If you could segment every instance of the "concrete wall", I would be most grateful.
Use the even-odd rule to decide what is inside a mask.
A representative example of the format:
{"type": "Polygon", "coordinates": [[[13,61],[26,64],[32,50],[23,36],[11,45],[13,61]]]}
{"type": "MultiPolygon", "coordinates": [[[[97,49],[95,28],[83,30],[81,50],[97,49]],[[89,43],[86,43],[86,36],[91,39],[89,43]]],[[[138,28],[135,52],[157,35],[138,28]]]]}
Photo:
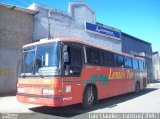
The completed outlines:
{"type": "Polygon", "coordinates": [[[51,8],[37,4],[33,4],[27,8],[39,11],[39,12],[35,17],[34,36],[34,40],[37,40],[48,37],[49,31],[49,23],[50,25],[51,36],[52,38],[63,37],[70,37],[68,38],[75,37],[85,41],[90,42],[103,47],[117,51],[122,51],[121,44],[121,40],[116,40],[98,35],[91,33],[85,31],[85,21],[96,24],[96,15],[93,10],[90,9],[87,5],[82,2],[70,2],[68,10],[68,12],[66,12],[51,8]],[[50,14],[50,18],[48,18],[48,14],[50,14]]]}
{"type": "MultiPolygon", "coordinates": [[[[144,56],[145,54],[146,63],[148,78],[148,82],[152,82],[153,77],[152,64],[152,49],[151,44],[144,42],[133,37],[129,37],[129,36],[122,33],[122,40],[116,40],[91,33],[85,31],[85,25],[84,25],[86,21],[95,24],[97,24],[96,20],[96,16],[95,12],[82,2],[69,2],[68,12],[66,12],[51,8],[37,4],[33,4],[27,8],[39,11],[39,13],[35,16],[34,31],[34,39],[35,41],[49,36],[49,27],[50,29],[50,35],[52,38],[63,37],[75,37],[88,42],[98,45],[107,49],[111,49],[115,51],[123,52],[128,53],[133,55],[137,55],[144,56]]],[[[103,25],[103,27],[110,28],[107,26],[103,25]]]]}
{"type": "Polygon", "coordinates": [[[153,53],[152,57],[153,61],[152,59],[153,63],[153,79],[158,80],[160,80],[160,57],[158,52],[154,53],[153,53]]]}
{"type": "Polygon", "coordinates": [[[33,25],[34,17],[25,13],[18,11],[12,10],[2,6],[0,6],[0,95],[6,94],[9,93],[14,92],[16,91],[16,87],[17,73],[18,67],[17,67],[19,63],[18,63],[21,58],[21,47],[25,44],[30,43],[32,42],[33,32],[33,25]]]}
{"type": "Polygon", "coordinates": [[[146,63],[145,61],[147,71],[148,83],[151,82],[153,82],[153,72],[152,57],[152,48],[150,43],[145,42],[141,41],[138,39],[134,37],[128,35],[124,33],[122,33],[122,38],[121,36],[122,44],[122,52],[124,52],[130,54],[139,56],[145,58],[146,63]]]}

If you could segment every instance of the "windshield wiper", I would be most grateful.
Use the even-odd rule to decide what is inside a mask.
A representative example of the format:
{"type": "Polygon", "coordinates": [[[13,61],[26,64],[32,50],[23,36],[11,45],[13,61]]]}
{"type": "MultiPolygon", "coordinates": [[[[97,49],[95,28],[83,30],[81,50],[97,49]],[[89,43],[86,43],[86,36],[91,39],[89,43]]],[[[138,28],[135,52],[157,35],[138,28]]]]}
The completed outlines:
{"type": "Polygon", "coordinates": [[[41,78],[44,78],[43,74],[41,73],[43,72],[39,73],[39,71],[37,71],[37,72],[41,78]]]}
{"type": "Polygon", "coordinates": [[[26,71],[23,75],[23,79],[24,78],[26,77],[25,73],[26,75],[26,71]]]}
{"type": "Polygon", "coordinates": [[[38,69],[39,69],[38,66],[39,65],[35,65],[34,69],[34,73],[38,73],[41,78],[44,78],[42,71],[41,74],[38,69]],[[35,70],[36,70],[36,71],[35,72],[35,70]]]}
{"type": "MultiPolygon", "coordinates": [[[[31,64],[28,66],[31,67],[31,71],[33,74],[34,68],[35,67],[31,64]]],[[[27,77],[26,76],[26,72],[27,74],[26,69],[23,75],[23,78],[27,77]]]]}
{"type": "MultiPolygon", "coordinates": [[[[42,75],[42,71],[41,74],[38,70],[38,66],[36,65],[37,66],[29,65],[30,66],[32,70],[31,71],[33,74],[34,76],[36,72],[37,73],[38,73],[41,78],[44,78],[43,73],[42,75]]],[[[24,79],[26,77],[26,73],[28,72],[24,72],[23,77],[24,79]]]]}

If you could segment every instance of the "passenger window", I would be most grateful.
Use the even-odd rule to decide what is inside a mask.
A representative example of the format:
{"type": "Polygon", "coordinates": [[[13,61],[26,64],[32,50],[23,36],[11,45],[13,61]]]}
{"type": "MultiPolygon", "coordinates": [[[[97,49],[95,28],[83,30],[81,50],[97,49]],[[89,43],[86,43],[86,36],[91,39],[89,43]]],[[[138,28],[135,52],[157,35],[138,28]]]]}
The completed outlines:
{"type": "Polygon", "coordinates": [[[133,68],[132,63],[132,59],[128,57],[125,57],[124,61],[125,63],[125,68],[133,68]]]}
{"type": "Polygon", "coordinates": [[[64,74],[66,75],[79,76],[81,72],[82,64],[82,60],[81,47],[74,45],[67,45],[67,51],[64,51],[68,53],[68,60],[69,58],[68,62],[64,62],[64,74]]]}
{"type": "Polygon", "coordinates": [[[144,62],[143,61],[139,61],[139,70],[144,70],[144,62]]]}
{"type": "Polygon", "coordinates": [[[102,65],[110,67],[113,67],[114,65],[114,54],[110,52],[108,52],[102,51],[101,53],[102,61],[102,65]]]}
{"type": "Polygon", "coordinates": [[[124,59],[122,55],[115,54],[114,56],[115,66],[118,67],[124,67],[124,59]]]}
{"type": "Polygon", "coordinates": [[[134,59],[132,60],[133,62],[133,69],[138,70],[139,68],[138,64],[138,60],[134,59]]]}
{"type": "Polygon", "coordinates": [[[100,52],[97,48],[97,51],[95,48],[93,53],[94,61],[94,65],[100,65],[101,64],[100,61],[100,52]]]}
{"type": "Polygon", "coordinates": [[[86,50],[87,62],[89,64],[93,64],[93,50],[91,48],[87,47],[86,46],[86,50]]]}
{"type": "Polygon", "coordinates": [[[87,61],[88,64],[97,65],[101,65],[100,58],[100,51],[97,49],[92,48],[88,47],[86,47],[86,51],[87,61]]]}
{"type": "Polygon", "coordinates": [[[82,59],[81,54],[81,49],[77,47],[70,47],[70,53],[71,65],[74,66],[81,66],[82,64],[82,62],[81,59],[82,61],[81,57],[82,59]]]}

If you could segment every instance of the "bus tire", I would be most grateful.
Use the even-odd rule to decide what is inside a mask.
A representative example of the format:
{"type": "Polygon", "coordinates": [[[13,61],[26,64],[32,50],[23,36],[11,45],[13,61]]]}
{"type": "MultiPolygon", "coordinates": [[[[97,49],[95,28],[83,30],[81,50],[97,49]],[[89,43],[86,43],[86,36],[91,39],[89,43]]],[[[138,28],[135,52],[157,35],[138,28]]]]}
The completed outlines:
{"type": "Polygon", "coordinates": [[[95,98],[95,94],[94,94],[92,86],[87,86],[84,92],[82,104],[82,107],[86,109],[87,108],[91,107],[94,103],[95,98]]]}
{"type": "Polygon", "coordinates": [[[140,83],[137,81],[135,85],[135,94],[138,94],[140,91],[140,83]]]}

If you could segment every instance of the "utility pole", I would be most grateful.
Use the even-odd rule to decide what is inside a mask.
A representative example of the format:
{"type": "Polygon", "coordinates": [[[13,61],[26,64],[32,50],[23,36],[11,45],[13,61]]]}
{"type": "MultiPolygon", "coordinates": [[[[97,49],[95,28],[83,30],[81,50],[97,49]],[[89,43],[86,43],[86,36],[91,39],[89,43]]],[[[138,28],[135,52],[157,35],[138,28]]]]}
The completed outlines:
{"type": "Polygon", "coordinates": [[[48,14],[48,39],[52,38],[51,37],[50,29],[51,25],[50,21],[51,17],[51,11],[49,9],[48,14]]]}

